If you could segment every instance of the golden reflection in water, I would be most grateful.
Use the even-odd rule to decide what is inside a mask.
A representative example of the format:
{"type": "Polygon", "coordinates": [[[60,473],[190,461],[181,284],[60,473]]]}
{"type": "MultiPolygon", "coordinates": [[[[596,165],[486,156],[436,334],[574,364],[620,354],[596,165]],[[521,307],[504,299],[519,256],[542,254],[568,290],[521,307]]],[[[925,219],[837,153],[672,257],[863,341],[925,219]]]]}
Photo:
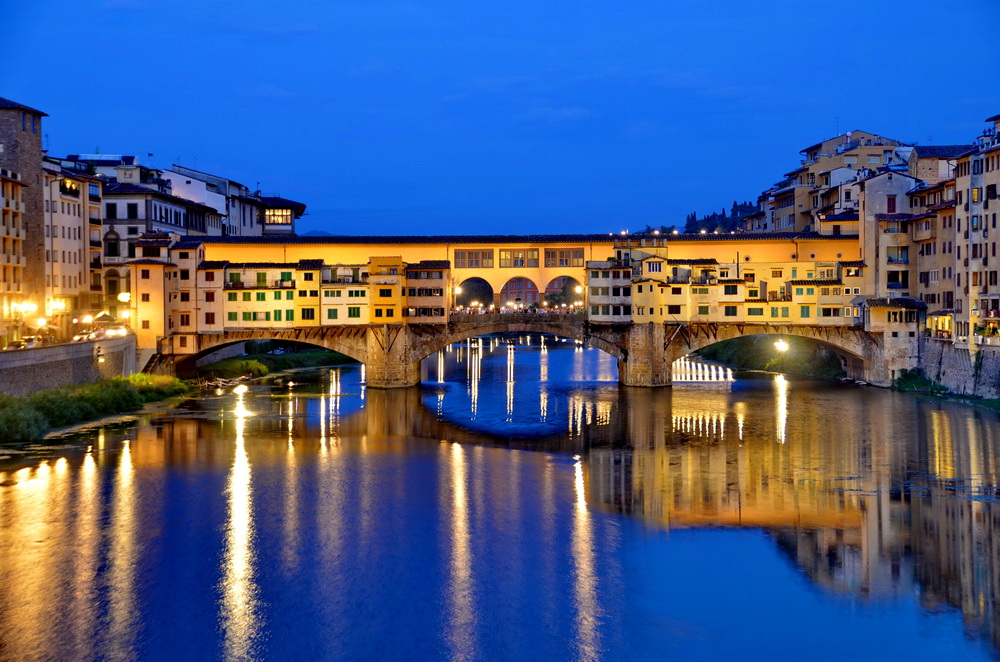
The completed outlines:
{"type": "Polygon", "coordinates": [[[936,476],[943,479],[950,479],[954,477],[953,438],[951,424],[951,417],[944,412],[939,410],[930,412],[930,431],[931,435],[930,452],[930,466],[936,476]]]}
{"type": "Polygon", "coordinates": [[[580,347],[578,346],[574,352],[573,357],[572,368],[570,380],[573,381],[583,381],[585,378],[585,356],[580,347]]]}
{"type": "MultiPolygon", "coordinates": [[[[284,544],[282,550],[283,563],[285,571],[290,574],[298,567],[299,559],[299,515],[300,511],[299,494],[299,469],[297,461],[291,426],[289,426],[289,437],[286,446],[286,455],[284,475],[284,514],[282,520],[284,544]]],[[[326,446],[325,421],[321,423],[321,448],[326,446]]],[[[325,398],[320,397],[321,411],[321,421],[323,421],[322,412],[325,408],[325,398]]]]}
{"type": "Polygon", "coordinates": [[[445,383],[445,356],[444,352],[438,352],[437,357],[437,383],[441,384],[445,383]]]}
{"type": "Polygon", "coordinates": [[[597,594],[597,580],[594,565],[593,532],[588,510],[582,458],[574,455],[575,487],[575,501],[572,540],[572,549],[574,568],[574,603],[576,611],[576,627],[577,631],[575,639],[578,649],[577,660],[599,660],[600,643],[598,628],[599,610],[597,594]]]}
{"type": "Polygon", "coordinates": [[[540,365],[540,369],[539,382],[544,383],[548,381],[549,361],[549,355],[548,350],[545,344],[545,338],[543,335],[539,361],[540,365]]]}
{"type": "Polygon", "coordinates": [[[740,401],[735,403],[734,408],[736,414],[739,440],[742,441],[744,437],[744,426],[746,417],[747,409],[745,402],[740,401]]]}
{"type": "Polygon", "coordinates": [[[96,599],[96,588],[93,578],[99,562],[98,557],[101,545],[100,524],[100,502],[98,496],[98,473],[93,451],[88,451],[84,457],[79,472],[78,488],[79,492],[74,545],[75,552],[73,558],[73,603],[71,619],[74,649],[80,651],[89,650],[95,627],[93,605],[96,599]]]}
{"type": "Polygon", "coordinates": [[[130,440],[125,440],[122,447],[111,510],[112,521],[109,578],[108,633],[110,653],[109,658],[122,660],[135,658],[134,641],[137,632],[137,601],[135,581],[135,567],[138,562],[136,508],[136,493],[134,471],[130,440]]]}
{"type": "Polygon", "coordinates": [[[540,389],[539,400],[539,408],[540,422],[547,422],[548,410],[548,393],[546,388],[543,385],[540,389]]]}
{"type": "Polygon", "coordinates": [[[776,418],[777,436],[779,443],[785,444],[786,440],[786,429],[788,413],[788,389],[789,385],[783,374],[779,374],[774,377],[776,404],[776,418]]]}
{"type": "Polygon", "coordinates": [[[448,639],[452,660],[475,660],[475,631],[476,627],[474,590],[472,578],[472,560],[469,521],[467,483],[468,479],[464,448],[459,443],[451,443],[451,488],[452,496],[451,513],[451,550],[450,577],[448,589],[449,608],[448,621],[448,639]]]}
{"type": "Polygon", "coordinates": [[[257,591],[254,578],[255,553],[253,548],[254,528],[252,513],[252,493],[251,468],[245,447],[244,432],[247,418],[250,414],[244,406],[243,394],[239,394],[237,399],[235,427],[236,435],[234,457],[226,494],[228,505],[228,519],[226,533],[226,547],[222,570],[222,609],[221,618],[224,635],[225,656],[227,660],[244,660],[250,657],[258,626],[257,605],[257,591]]]}

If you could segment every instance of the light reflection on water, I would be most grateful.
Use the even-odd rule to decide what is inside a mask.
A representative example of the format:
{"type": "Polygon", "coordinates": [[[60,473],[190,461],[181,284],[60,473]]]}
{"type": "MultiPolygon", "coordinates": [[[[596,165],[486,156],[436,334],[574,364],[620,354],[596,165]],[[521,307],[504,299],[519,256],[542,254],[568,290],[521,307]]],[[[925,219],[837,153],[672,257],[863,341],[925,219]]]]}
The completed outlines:
{"type": "Polygon", "coordinates": [[[888,392],[771,379],[697,384],[654,390],[618,388],[612,359],[585,347],[535,338],[534,344],[487,339],[432,357],[423,389],[363,392],[360,370],[345,368],[295,378],[296,386],[254,387],[244,396],[206,396],[186,410],[147,417],[132,429],[107,429],[85,438],[95,449],[0,472],[0,659],[373,659],[721,659],[776,645],[815,658],[989,659],[1000,630],[996,622],[1000,519],[997,497],[1000,428],[995,414],[888,392]]]}

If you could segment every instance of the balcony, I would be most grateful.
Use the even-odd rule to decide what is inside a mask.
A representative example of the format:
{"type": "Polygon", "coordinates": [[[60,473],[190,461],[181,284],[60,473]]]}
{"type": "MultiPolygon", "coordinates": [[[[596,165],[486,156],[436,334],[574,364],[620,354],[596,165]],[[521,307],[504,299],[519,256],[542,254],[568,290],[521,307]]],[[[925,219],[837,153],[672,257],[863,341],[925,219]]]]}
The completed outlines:
{"type": "Polygon", "coordinates": [[[908,285],[903,283],[895,282],[891,282],[886,285],[887,289],[894,290],[901,290],[908,289],[908,285]]]}
{"type": "Polygon", "coordinates": [[[100,248],[102,247],[102,243],[100,239],[90,239],[89,242],[90,247],[95,248],[100,248]]]}
{"type": "Polygon", "coordinates": [[[90,263],[90,268],[93,269],[99,269],[102,267],[102,263],[100,259],[95,259],[97,260],[92,260],[90,263]]]}
{"type": "Polygon", "coordinates": [[[80,191],[79,187],[71,184],[64,180],[60,181],[59,190],[61,195],[69,197],[78,198],[80,197],[80,191]]]}
{"type": "Polygon", "coordinates": [[[904,256],[900,257],[891,257],[887,258],[887,264],[892,265],[905,265],[909,264],[908,257],[904,256]]]}

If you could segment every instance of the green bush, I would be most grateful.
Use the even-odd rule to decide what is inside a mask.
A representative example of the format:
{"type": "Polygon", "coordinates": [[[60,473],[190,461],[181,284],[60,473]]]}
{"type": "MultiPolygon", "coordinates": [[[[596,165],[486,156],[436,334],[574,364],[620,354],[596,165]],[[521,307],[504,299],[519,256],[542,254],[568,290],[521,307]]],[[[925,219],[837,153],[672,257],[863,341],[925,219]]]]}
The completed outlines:
{"type": "Polygon", "coordinates": [[[330,366],[353,362],[353,359],[332,351],[320,349],[306,351],[277,354],[258,354],[229,358],[197,368],[199,376],[210,378],[218,377],[225,378],[233,378],[245,375],[264,376],[272,372],[298,368],[330,366]]]}
{"type": "Polygon", "coordinates": [[[173,377],[137,374],[127,377],[117,377],[94,383],[75,385],[38,392],[26,397],[0,396],[0,443],[29,441],[40,439],[51,429],[68,426],[106,416],[140,409],[146,403],[184,393],[190,389],[189,385],[173,377]]]}
{"type": "Polygon", "coordinates": [[[920,368],[909,369],[900,369],[897,377],[893,381],[893,387],[899,390],[934,394],[940,394],[948,392],[948,388],[934,381],[926,376],[920,368]]]}

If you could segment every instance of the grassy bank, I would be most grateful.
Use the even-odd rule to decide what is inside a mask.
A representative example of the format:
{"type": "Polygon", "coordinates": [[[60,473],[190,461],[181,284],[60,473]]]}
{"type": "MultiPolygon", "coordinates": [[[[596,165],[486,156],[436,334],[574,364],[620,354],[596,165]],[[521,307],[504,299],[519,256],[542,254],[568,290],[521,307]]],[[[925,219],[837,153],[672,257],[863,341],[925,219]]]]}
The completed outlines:
{"type": "Polygon", "coordinates": [[[735,369],[746,370],[764,370],[800,376],[805,376],[829,379],[841,377],[844,373],[839,360],[833,352],[825,349],[806,339],[793,336],[783,337],[789,346],[787,351],[781,353],[775,347],[776,336],[750,336],[721,342],[699,350],[695,354],[705,359],[725,364],[735,369]]]}
{"type": "Polygon", "coordinates": [[[228,379],[246,375],[257,377],[264,376],[272,372],[298,368],[317,367],[355,363],[350,358],[338,353],[321,349],[279,354],[255,353],[226,359],[197,368],[200,377],[211,378],[219,377],[228,379]]]}
{"type": "Polygon", "coordinates": [[[140,409],[144,404],[187,392],[191,386],[173,377],[136,374],[129,377],[117,377],[93,383],[75,385],[37,392],[29,396],[17,397],[0,394],[0,443],[25,442],[39,440],[51,430],[101,418],[107,416],[140,409]]]}

